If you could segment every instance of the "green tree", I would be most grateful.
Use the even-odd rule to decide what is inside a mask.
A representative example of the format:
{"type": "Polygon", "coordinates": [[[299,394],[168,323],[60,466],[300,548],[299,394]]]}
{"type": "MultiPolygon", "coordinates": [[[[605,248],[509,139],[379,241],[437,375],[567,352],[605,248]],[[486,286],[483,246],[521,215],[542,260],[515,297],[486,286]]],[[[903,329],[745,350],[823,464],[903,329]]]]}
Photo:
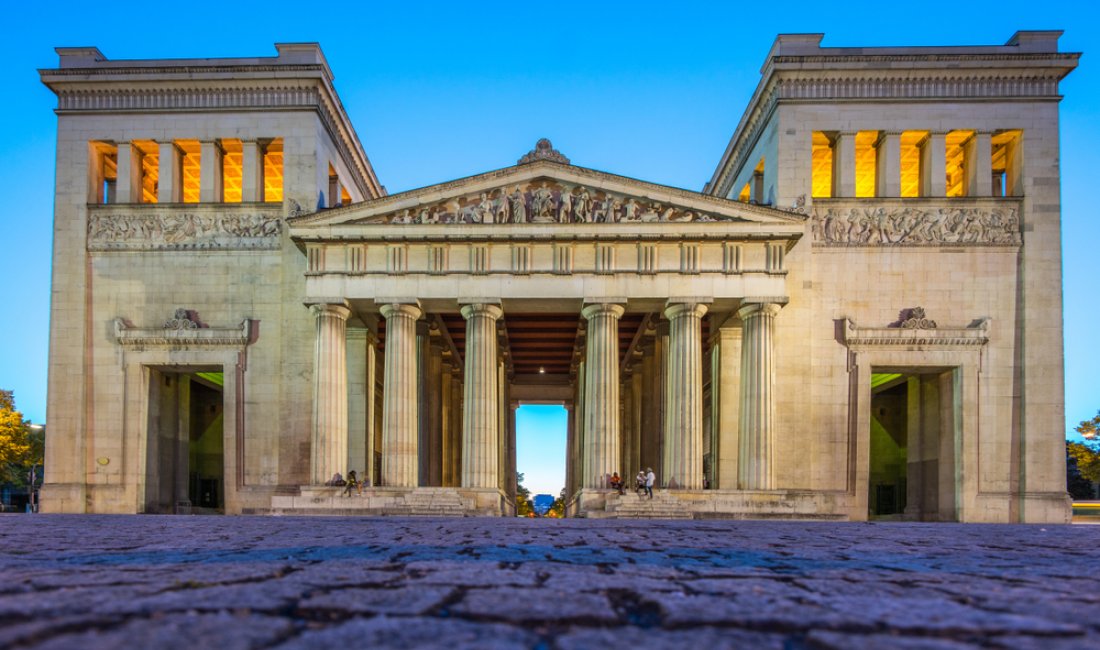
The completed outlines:
{"type": "Polygon", "coordinates": [[[0,482],[24,483],[26,479],[25,474],[32,462],[40,462],[40,445],[33,444],[29,422],[24,419],[22,413],[16,410],[12,391],[0,390],[0,482]],[[37,450],[39,455],[34,454],[37,450]]]}
{"type": "Polygon", "coordinates": [[[524,474],[517,472],[516,517],[527,517],[534,512],[529,489],[523,486],[524,474]]]}
{"type": "Polygon", "coordinates": [[[1096,416],[1089,420],[1082,421],[1075,429],[1081,436],[1087,440],[1093,440],[1100,436],[1100,412],[1098,412],[1096,416]]]}
{"type": "Polygon", "coordinates": [[[548,511],[548,516],[560,518],[564,518],[565,512],[566,489],[563,487],[558,497],[554,501],[548,511]]]}

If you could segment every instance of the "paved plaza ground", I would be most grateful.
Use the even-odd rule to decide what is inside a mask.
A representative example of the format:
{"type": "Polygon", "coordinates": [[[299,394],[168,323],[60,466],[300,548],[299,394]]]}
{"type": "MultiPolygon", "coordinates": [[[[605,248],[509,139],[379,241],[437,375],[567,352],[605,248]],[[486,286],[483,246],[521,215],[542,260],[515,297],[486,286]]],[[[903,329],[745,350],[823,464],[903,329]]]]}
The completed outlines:
{"type": "Polygon", "coordinates": [[[0,647],[172,649],[429,647],[456,650],[467,648],[943,648],[998,647],[1050,649],[1100,647],[1100,526],[1027,526],[710,521],[625,521],[469,519],[4,515],[0,519],[0,647]]]}

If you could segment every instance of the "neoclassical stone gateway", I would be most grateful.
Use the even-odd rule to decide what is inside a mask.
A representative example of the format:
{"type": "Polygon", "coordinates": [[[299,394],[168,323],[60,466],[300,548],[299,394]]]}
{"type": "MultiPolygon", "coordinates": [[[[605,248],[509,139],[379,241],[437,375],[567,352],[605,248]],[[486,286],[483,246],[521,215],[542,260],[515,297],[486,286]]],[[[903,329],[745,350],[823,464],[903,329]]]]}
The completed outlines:
{"type": "Polygon", "coordinates": [[[511,167],[394,195],[381,187],[334,90],[331,71],[316,44],[279,44],[274,58],[110,61],[94,48],[61,48],[59,66],[40,75],[58,98],[58,150],[46,480],[41,505],[49,512],[131,512],[511,514],[515,498],[515,409],[522,403],[557,403],[569,409],[567,480],[570,514],[591,517],[763,517],[1058,522],[1069,520],[1064,480],[1058,112],[1058,82],[1075,67],[1079,55],[1057,51],[1058,32],[1019,32],[1004,46],[909,48],[822,48],[820,35],[780,35],[764,63],[762,79],[711,180],[700,194],[575,166],[545,139],[511,167]],[[657,499],[644,501],[606,489],[612,471],[630,477],[648,466],[658,475],[657,499]],[[352,469],[367,483],[362,496],[346,497],[325,482],[352,469]]]}

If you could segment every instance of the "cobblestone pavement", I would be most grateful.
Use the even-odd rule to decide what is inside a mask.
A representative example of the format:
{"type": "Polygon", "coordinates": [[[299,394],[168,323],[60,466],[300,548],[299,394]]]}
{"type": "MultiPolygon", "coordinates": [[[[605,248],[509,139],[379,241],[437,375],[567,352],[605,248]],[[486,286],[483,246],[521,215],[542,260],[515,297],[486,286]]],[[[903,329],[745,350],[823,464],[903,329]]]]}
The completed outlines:
{"type": "Polygon", "coordinates": [[[0,515],[0,647],[172,649],[428,647],[455,650],[470,648],[941,648],[998,647],[1050,649],[1100,647],[1100,527],[701,521],[630,521],[368,518],[85,516],[0,515]]]}

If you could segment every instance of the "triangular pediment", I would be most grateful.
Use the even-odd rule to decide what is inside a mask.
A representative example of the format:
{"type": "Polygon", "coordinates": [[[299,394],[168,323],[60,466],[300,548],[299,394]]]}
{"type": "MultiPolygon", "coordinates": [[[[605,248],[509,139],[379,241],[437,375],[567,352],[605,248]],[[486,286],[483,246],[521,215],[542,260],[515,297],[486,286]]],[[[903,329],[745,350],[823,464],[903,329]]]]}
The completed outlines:
{"type": "Polygon", "coordinates": [[[711,196],[687,190],[660,185],[550,160],[538,160],[486,173],[383,197],[378,199],[294,217],[290,221],[292,231],[308,231],[320,227],[403,224],[412,226],[446,224],[555,224],[563,226],[586,223],[621,224],[626,228],[632,223],[736,222],[755,225],[800,226],[806,219],[803,215],[711,196]]]}

